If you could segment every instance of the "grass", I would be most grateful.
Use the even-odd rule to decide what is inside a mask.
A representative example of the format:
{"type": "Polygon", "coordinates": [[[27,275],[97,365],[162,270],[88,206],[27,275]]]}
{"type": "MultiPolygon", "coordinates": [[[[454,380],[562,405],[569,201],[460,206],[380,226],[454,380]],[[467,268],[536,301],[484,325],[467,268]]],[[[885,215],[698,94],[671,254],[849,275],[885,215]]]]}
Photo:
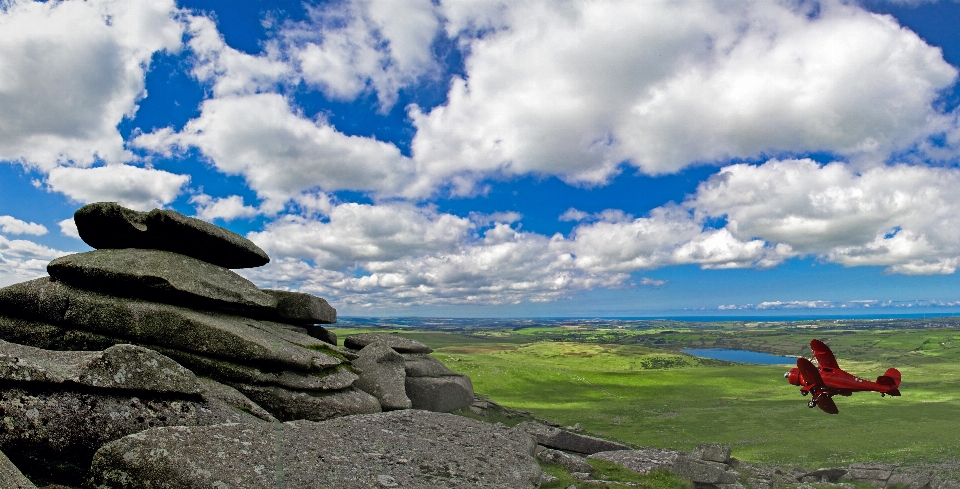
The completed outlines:
{"type": "Polygon", "coordinates": [[[634,445],[685,450],[713,441],[733,446],[734,456],[748,461],[799,465],[808,467],[842,465],[860,461],[915,463],[960,460],[960,376],[960,329],[857,331],[800,331],[786,330],[743,330],[646,332],[577,332],[576,341],[540,341],[548,334],[573,334],[569,331],[507,331],[493,336],[404,331],[397,333],[422,341],[435,349],[434,355],[452,369],[470,376],[477,391],[508,407],[529,411],[534,415],[566,425],[580,423],[584,429],[634,445]],[[678,352],[681,347],[741,348],[780,354],[809,355],[808,342],[814,336],[830,343],[843,369],[870,379],[892,366],[903,372],[902,398],[881,397],[874,392],[836,398],[841,414],[834,416],[806,407],[806,399],[782,378],[788,366],[760,366],[701,360],[678,352]],[[621,344],[604,343],[602,338],[612,338],[621,344]]]}
{"type": "MultiPolygon", "coordinates": [[[[592,479],[600,481],[612,481],[596,487],[617,488],[638,487],[644,489],[693,489],[693,484],[667,471],[655,471],[648,474],[639,474],[614,463],[602,460],[588,459],[587,462],[595,468],[590,472],[592,479]],[[635,483],[633,485],[619,484],[617,482],[635,483]]],[[[558,480],[540,485],[540,489],[557,489],[566,488],[573,484],[590,485],[583,481],[570,476],[567,469],[559,465],[553,464],[541,464],[541,468],[547,473],[557,478],[558,480]]]]}

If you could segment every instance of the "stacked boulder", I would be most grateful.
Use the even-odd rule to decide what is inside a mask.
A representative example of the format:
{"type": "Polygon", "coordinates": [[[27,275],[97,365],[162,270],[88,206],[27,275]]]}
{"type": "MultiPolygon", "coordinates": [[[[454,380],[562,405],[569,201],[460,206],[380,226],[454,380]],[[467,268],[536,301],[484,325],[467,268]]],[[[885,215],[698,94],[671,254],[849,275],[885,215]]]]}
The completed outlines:
{"type": "Polygon", "coordinates": [[[427,355],[431,349],[417,342],[407,343],[392,335],[359,335],[347,342],[350,348],[338,347],[335,335],[321,325],[336,322],[336,311],[324,299],[305,293],[261,289],[232,270],[261,266],[270,260],[253,242],[215,225],[168,210],[137,212],[109,202],[84,206],[74,215],[80,237],[96,250],[57,258],[47,265],[48,276],[0,289],[0,449],[17,464],[52,474],[50,481],[74,478],[75,473],[87,470],[94,451],[106,442],[154,427],[302,420],[320,421],[338,417],[409,408],[450,411],[470,405],[474,393],[467,377],[457,375],[427,355]],[[45,460],[57,467],[42,469],[45,460]]]}
{"type": "Polygon", "coordinates": [[[360,375],[355,385],[378,398],[384,410],[412,408],[437,412],[450,412],[470,406],[475,401],[472,383],[468,376],[453,372],[441,362],[428,354],[434,351],[422,343],[395,335],[371,333],[347,336],[343,346],[356,351],[357,358],[351,363],[360,375]]]}

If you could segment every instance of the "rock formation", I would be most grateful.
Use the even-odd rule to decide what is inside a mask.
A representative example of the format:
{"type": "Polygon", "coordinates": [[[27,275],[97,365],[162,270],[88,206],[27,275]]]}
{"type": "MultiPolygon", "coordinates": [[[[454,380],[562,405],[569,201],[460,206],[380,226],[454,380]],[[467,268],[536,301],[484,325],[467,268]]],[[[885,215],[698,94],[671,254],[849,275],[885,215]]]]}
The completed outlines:
{"type": "Polygon", "coordinates": [[[137,212],[109,202],[86,205],[74,215],[81,238],[97,250],[57,258],[48,265],[49,276],[0,288],[0,449],[35,482],[75,483],[87,473],[94,453],[106,443],[155,427],[196,427],[233,423],[245,426],[281,421],[304,420],[317,421],[411,407],[447,412],[468,406],[474,398],[468,377],[456,374],[431,357],[427,346],[392,335],[357,335],[346,338],[347,348],[338,347],[335,335],[321,325],[336,322],[336,310],[323,299],[306,293],[261,289],[230,269],[261,266],[270,260],[256,244],[225,229],[170,211],[137,212]]]}

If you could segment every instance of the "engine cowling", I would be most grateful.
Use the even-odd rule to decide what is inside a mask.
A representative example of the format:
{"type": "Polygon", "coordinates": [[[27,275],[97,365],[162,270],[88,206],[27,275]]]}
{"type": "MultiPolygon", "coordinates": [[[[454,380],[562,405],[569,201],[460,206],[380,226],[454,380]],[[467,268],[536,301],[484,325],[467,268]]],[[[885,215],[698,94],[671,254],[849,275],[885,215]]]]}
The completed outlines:
{"type": "Polygon", "coordinates": [[[790,384],[798,386],[802,385],[798,368],[792,368],[791,370],[784,374],[784,378],[786,378],[790,384]]]}

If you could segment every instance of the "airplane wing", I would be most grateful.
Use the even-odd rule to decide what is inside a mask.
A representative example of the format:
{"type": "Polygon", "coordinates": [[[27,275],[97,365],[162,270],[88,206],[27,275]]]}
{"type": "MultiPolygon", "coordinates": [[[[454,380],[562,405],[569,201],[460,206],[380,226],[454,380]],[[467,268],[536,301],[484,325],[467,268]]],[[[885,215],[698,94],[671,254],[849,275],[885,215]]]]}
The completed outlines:
{"type": "Polygon", "coordinates": [[[807,385],[812,384],[816,385],[822,391],[816,398],[816,406],[828,414],[838,414],[839,410],[829,394],[824,391],[827,387],[815,365],[805,358],[797,358],[797,365],[800,372],[800,376],[807,385]]]}
{"type": "Polygon", "coordinates": [[[826,386],[816,366],[815,366],[808,360],[804,358],[797,358],[797,364],[802,380],[807,384],[813,384],[821,388],[825,388],[826,386]]]}
{"type": "Polygon", "coordinates": [[[828,346],[822,342],[816,339],[813,339],[810,344],[811,347],[820,367],[836,368],[839,369],[837,362],[832,352],[828,346]]]}
{"type": "Polygon", "coordinates": [[[838,408],[830,395],[822,395],[817,401],[817,406],[823,411],[829,414],[838,414],[839,412],[838,408]]]}

